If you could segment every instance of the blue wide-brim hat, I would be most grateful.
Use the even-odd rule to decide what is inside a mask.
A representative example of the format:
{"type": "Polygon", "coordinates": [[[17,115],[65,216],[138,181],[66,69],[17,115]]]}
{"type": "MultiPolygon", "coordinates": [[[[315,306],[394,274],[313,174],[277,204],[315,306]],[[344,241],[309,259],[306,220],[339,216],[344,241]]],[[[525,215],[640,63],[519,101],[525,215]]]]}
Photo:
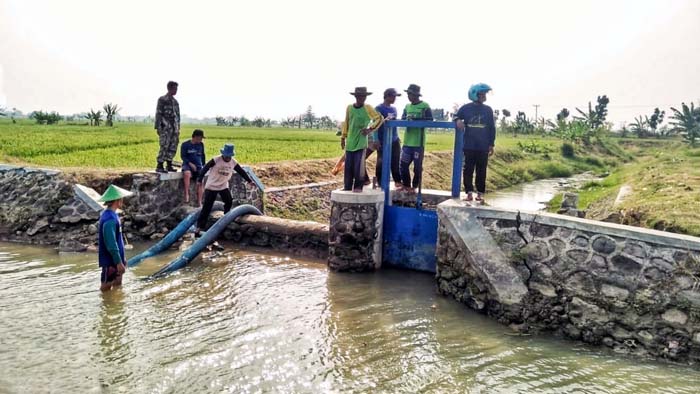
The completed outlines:
{"type": "Polygon", "coordinates": [[[233,144],[225,144],[223,148],[220,152],[221,152],[222,156],[231,157],[235,156],[235,148],[233,144]]]}

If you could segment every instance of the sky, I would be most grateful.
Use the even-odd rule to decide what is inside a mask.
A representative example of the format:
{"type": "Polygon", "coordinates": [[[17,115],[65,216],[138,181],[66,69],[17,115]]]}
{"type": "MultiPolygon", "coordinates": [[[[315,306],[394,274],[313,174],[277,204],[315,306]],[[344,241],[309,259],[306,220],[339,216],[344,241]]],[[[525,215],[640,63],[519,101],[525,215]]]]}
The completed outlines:
{"type": "MultiPolygon", "coordinates": [[[[68,0],[0,0],[0,106],[24,110],[56,110],[63,114],[83,112],[110,102],[120,104],[122,115],[150,115],[168,80],[180,82],[178,97],[183,115],[194,117],[240,115],[278,119],[304,112],[310,104],[316,114],[340,119],[352,98],[348,93],[356,86],[366,86],[375,93],[367,101],[377,105],[385,88],[405,89],[411,82],[422,86],[423,99],[434,108],[451,109],[455,103],[466,103],[468,86],[481,81],[494,88],[486,103],[494,108],[535,114],[535,104],[539,105],[538,114],[553,119],[561,108],[585,107],[603,93],[610,98],[609,119],[618,124],[641,114],[650,115],[655,106],[664,109],[700,99],[700,0],[575,1],[559,0],[404,1],[258,0],[254,1],[68,0]]],[[[407,102],[405,95],[396,102],[400,108],[407,102]]]]}

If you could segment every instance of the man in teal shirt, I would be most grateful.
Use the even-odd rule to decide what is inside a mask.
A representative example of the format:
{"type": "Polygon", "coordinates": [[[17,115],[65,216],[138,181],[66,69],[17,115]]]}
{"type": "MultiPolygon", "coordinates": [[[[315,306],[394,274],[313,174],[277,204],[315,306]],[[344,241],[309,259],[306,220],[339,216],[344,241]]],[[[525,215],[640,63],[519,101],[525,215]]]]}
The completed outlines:
{"type": "MultiPolygon", "coordinates": [[[[404,190],[415,193],[415,189],[419,187],[421,181],[425,142],[426,137],[424,128],[407,127],[404,136],[404,143],[401,154],[400,163],[400,174],[402,183],[404,190]],[[412,181],[409,168],[412,162],[414,166],[414,176],[412,181]]],[[[405,108],[402,115],[402,119],[407,120],[433,120],[433,116],[429,104],[421,100],[420,86],[412,84],[405,91],[410,102],[405,108]]]]}

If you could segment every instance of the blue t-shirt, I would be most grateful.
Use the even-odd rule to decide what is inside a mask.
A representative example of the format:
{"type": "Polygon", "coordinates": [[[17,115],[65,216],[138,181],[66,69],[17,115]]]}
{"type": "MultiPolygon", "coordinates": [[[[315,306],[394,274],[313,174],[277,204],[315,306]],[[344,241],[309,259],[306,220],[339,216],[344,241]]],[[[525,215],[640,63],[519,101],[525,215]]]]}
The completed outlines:
{"type": "Polygon", "coordinates": [[[190,163],[194,164],[198,170],[204,166],[205,160],[204,143],[194,144],[189,140],[182,143],[180,151],[181,153],[181,158],[183,162],[182,166],[184,170],[189,164],[190,163]]]}
{"type": "MultiPolygon", "coordinates": [[[[393,114],[395,120],[397,117],[397,111],[395,107],[384,105],[386,104],[382,103],[375,107],[376,111],[380,113],[382,117],[386,119],[388,115],[393,114]]],[[[375,132],[375,140],[377,140],[381,143],[383,143],[384,137],[385,127],[383,123],[375,132]]],[[[398,132],[395,128],[392,133],[392,142],[399,140],[398,132]]]]}
{"type": "Polygon", "coordinates": [[[461,107],[456,114],[456,118],[461,120],[465,123],[464,150],[488,151],[490,146],[494,146],[496,132],[492,109],[488,106],[478,102],[472,102],[461,107]]]}

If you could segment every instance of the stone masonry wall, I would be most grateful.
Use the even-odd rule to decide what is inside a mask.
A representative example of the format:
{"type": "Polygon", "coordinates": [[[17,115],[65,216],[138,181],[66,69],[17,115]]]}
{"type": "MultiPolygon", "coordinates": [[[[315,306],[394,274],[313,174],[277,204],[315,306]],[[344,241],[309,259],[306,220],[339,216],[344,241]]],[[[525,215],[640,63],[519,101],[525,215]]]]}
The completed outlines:
{"type": "Polygon", "coordinates": [[[356,193],[341,191],[334,191],[332,197],[331,217],[329,231],[328,265],[331,270],[356,272],[369,271],[379,268],[381,264],[381,227],[383,212],[383,194],[376,190],[368,190],[362,193],[356,193]]]}
{"type": "Polygon", "coordinates": [[[524,283],[528,292],[517,304],[506,306],[495,300],[489,281],[482,273],[481,263],[467,253],[442,219],[439,229],[437,280],[438,290],[523,332],[551,331],[592,344],[601,344],[620,352],[678,361],[696,362],[700,360],[700,239],[623,226],[602,223],[547,214],[535,215],[489,209],[470,208],[478,218],[478,225],[489,233],[518,276],[514,280],[524,283]]]}

